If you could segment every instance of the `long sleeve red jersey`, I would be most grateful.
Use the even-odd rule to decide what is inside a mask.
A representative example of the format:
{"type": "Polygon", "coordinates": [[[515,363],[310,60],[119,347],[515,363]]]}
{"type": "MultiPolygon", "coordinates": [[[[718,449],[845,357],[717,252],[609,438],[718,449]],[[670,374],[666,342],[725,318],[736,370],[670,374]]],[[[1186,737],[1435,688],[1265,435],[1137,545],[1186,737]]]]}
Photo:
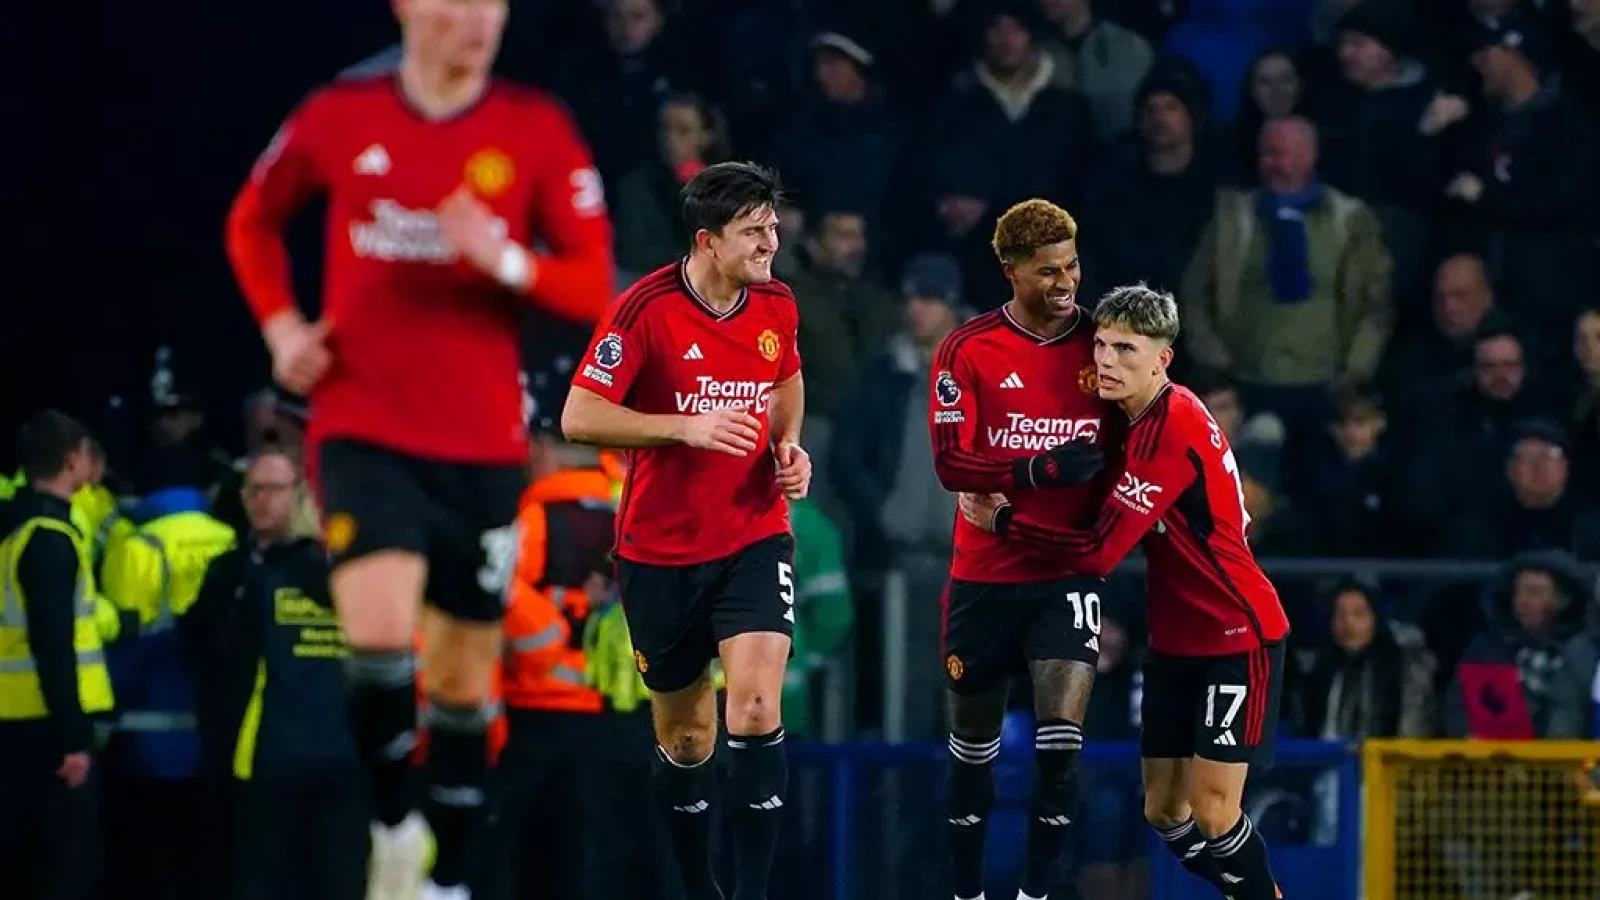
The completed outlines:
{"type": "MultiPolygon", "coordinates": [[[[1017,508],[1063,528],[1075,523],[1094,508],[1095,492],[1090,486],[1035,488],[1015,484],[1018,462],[1068,440],[1098,440],[1105,403],[1098,398],[1093,364],[1093,329],[1082,320],[1060,336],[1046,338],[1030,333],[1002,308],[973,319],[946,336],[935,355],[930,390],[930,429],[936,472],[946,490],[978,493],[1005,492],[1017,508]]],[[[982,583],[1018,583],[1049,580],[1082,572],[1082,563],[1054,549],[1044,550],[1005,540],[956,518],[951,578],[982,583]]]]}
{"type": "Polygon", "coordinates": [[[1053,547],[1080,562],[1087,570],[1104,578],[1151,531],[1144,543],[1147,560],[1147,617],[1151,649],[1172,655],[1203,656],[1238,653],[1284,639],[1290,627],[1274,587],[1261,570],[1247,544],[1248,520],[1236,460],[1224,435],[1200,400],[1186,388],[1170,385],[1129,425],[1119,469],[1107,468],[1119,477],[1092,530],[1064,529],[1027,511],[1015,510],[1007,530],[1008,538],[1038,547],[1053,547]]]}
{"type": "Polygon", "coordinates": [[[536,271],[527,291],[530,301],[568,318],[591,324],[602,314],[611,296],[611,233],[600,179],[567,112],[544,94],[493,81],[473,107],[445,119],[426,118],[407,103],[393,74],[337,81],[309,96],[287,121],[256,164],[229,215],[225,240],[237,279],[260,323],[294,307],[283,228],[312,195],[327,194],[323,315],[330,323],[331,368],[312,393],[311,439],[352,438],[427,458],[470,463],[519,463],[525,459],[526,437],[520,409],[519,299],[500,283],[475,270],[443,242],[435,211],[447,196],[464,185],[490,208],[506,238],[536,249],[536,271]]]}

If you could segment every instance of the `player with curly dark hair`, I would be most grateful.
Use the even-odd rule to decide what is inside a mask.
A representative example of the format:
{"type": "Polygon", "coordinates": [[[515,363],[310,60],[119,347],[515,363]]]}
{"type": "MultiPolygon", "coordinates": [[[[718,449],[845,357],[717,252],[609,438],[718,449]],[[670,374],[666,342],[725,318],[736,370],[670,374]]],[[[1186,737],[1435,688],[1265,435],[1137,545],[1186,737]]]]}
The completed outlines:
{"type": "MultiPolygon", "coordinates": [[[[1033,685],[1037,779],[1031,805],[1021,898],[1045,898],[1071,823],[1084,718],[1099,656],[1100,584],[1058,553],[1042,552],[1003,540],[959,518],[955,524],[955,549],[945,601],[944,635],[951,729],[947,809],[954,892],[958,900],[980,898],[985,829],[994,800],[992,767],[998,754],[1008,681],[1026,675],[1033,685]]],[[[946,338],[936,353],[930,400],[930,425],[936,469],[946,490],[1006,495],[1011,504],[1062,524],[1076,522],[1098,504],[1090,483],[1103,467],[1097,442],[1104,405],[1098,396],[1093,357],[1093,326],[1076,302],[1080,276],[1076,223],[1066,209],[1034,198],[1013,207],[998,219],[992,245],[1013,291],[1009,303],[962,326],[946,338]]]]}

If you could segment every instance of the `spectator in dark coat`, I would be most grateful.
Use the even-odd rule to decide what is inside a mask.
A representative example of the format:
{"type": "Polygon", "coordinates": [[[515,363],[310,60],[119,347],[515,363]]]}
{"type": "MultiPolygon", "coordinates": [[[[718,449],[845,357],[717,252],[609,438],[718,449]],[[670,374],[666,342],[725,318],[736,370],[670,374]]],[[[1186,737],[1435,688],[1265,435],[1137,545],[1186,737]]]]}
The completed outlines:
{"type": "Polygon", "coordinates": [[[1573,431],[1574,484],[1584,503],[1591,508],[1600,508],[1600,305],[1583,311],[1574,324],[1573,353],[1579,375],[1577,392],[1570,406],[1571,424],[1573,431]]]}
{"type": "Polygon", "coordinates": [[[1304,518],[1319,555],[1366,557],[1414,556],[1427,550],[1414,542],[1416,531],[1409,525],[1410,511],[1404,507],[1406,471],[1385,436],[1387,419],[1380,397],[1359,385],[1343,387],[1334,398],[1334,413],[1324,438],[1313,444],[1310,458],[1294,471],[1304,472],[1301,482],[1290,491],[1295,507],[1314,513],[1304,518]]]}
{"type": "MultiPolygon", "coordinates": [[[[1586,698],[1596,662],[1595,636],[1588,626],[1595,604],[1594,591],[1575,558],[1561,551],[1523,553],[1511,560],[1500,579],[1485,591],[1483,603],[1488,625],[1469,645],[1460,664],[1513,666],[1517,671],[1536,737],[1543,739],[1581,739],[1589,737],[1590,706],[1586,698]]],[[[1458,674],[1445,697],[1442,727],[1445,736],[1463,737],[1471,735],[1462,683],[1458,674]]]]}
{"type": "Polygon", "coordinates": [[[702,168],[725,160],[728,156],[725,125],[719,112],[702,96],[690,93],[669,95],[658,113],[657,155],[633,168],[619,183],[612,204],[616,229],[615,252],[622,283],[627,284],[686,254],[693,238],[681,215],[680,188],[702,168]]]}
{"type": "Polygon", "coordinates": [[[1506,17],[1496,30],[1485,32],[1473,60],[1483,82],[1483,92],[1491,107],[1466,125],[1459,164],[1451,173],[1444,192],[1452,204],[1446,211],[1471,229],[1466,238],[1487,243],[1503,262],[1499,277],[1508,310],[1545,337],[1564,342],[1582,295],[1567,288],[1592,276],[1595,232],[1595,160],[1592,127],[1562,96],[1558,78],[1550,78],[1551,51],[1545,37],[1517,17],[1506,17]]]}
{"type": "Polygon", "coordinates": [[[954,522],[954,497],[943,491],[934,472],[928,438],[928,402],[930,362],[939,342],[961,321],[960,275],[954,259],[937,254],[923,254],[909,262],[902,284],[906,328],[892,338],[886,350],[867,361],[836,418],[828,469],[830,477],[853,522],[856,564],[881,566],[891,558],[890,547],[905,545],[947,553],[954,522]],[[896,510],[889,510],[891,498],[899,498],[896,510]]]}
{"type": "Polygon", "coordinates": [[[1309,115],[1308,86],[1295,58],[1284,48],[1272,48],[1263,52],[1253,60],[1240,87],[1237,116],[1223,134],[1224,178],[1230,185],[1252,188],[1259,184],[1259,145],[1261,129],[1266,122],[1294,115],[1309,115]]]}
{"type": "Polygon", "coordinates": [[[596,164],[607,184],[616,184],[629,171],[652,155],[657,124],[656,113],[665,97],[675,90],[695,90],[707,80],[700,57],[671,30],[657,0],[605,0],[603,38],[595,40],[580,34],[566,47],[558,81],[560,93],[572,107],[576,119],[593,152],[596,164]]]}
{"type": "Polygon", "coordinates": [[[1546,400],[1530,371],[1524,342],[1514,331],[1500,323],[1493,323],[1474,338],[1472,380],[1431,405],[1432,409],[1419,429],[1412,484],[1415,491],[1412,507],[1429,513],[1429,518],[1441,523],[1458,514],[1475,512],[1480,504],[1483,486],[1502,482],[1507,451],[1512,443],[1514,426],[1522,420],[1548,414],[1546,400]]]}
{"type": "MultiPolygon", "coordinates": [[[[1390,347],[1380,368],[1379,381],[1398,422],[1424,420],[1429,409],[1472,380],[1475,339],[1495,313],[1495,295],[1483,259],[1474,254],[1463,253],[1450,256],[1440,263],[1435,273],[1431,322],[1425,326],[1415,322],[1410,333],[1390,347]]],[[[1401,434],[1410,439],[1414,434],[1401,434]]]]}
{"type": "Polygon", "coordinates": [[[1338,52],[1342,74],[1316,104],[1326,180],[1367,203],[1379,217],[1395,268],[1393,293],[1403,304],[1424,294],[1432,251],[1427,218],[1438,204],[1443,181],[1438,170],[1445,130],[1467,117],[1468,105],[1462,98],[1443,94],[1423,63],[1409,55],[1411,25],[1402,6],[1383,0],[1366,0],[1352,8],[1340,21],[1338,52]]]}
{"type": "Polygon", "coordinates": [[[844,201],[864,213],[874,233],[885,233],[887,199],[896,182],[895,174],[905,147],[902,132],[874,78],[877,57],[861,36],[826,30],[812,38],[815,92],[779,132],[767,154],[783,176],[794,200],[815,214],[828,204],[844,201]]]}
{"type": "MultiPolygon", "coordinates": [[[[1052,85],[1054,62],[1040,53],[1035,43],[1036,23],[1033,6],[1019,0],[990,5],[980,54],[972,66],[958,74],[936,111],[932,135],[936,156],[933,191],[935,211],[942,225],[944,243],[976,271],[981,267],[993,268],[988,229],[982,227],[1012,205],[1030,197],[1042,197],[1070,206],[1079,201],[1095,155],[1095,131],[1088,101],[1081,95],[1052,85]]],[[[995,276],[979,282],[975,304],[985,309],[997,306],[1008,297],[1005,281],[995,276]]]]}
{"type": "Polygon", "coordinates": [[[1217,182],[1214,157],[1200,138],[1207,133],[1205,86],[1184,62],[1175,59],[1158,64],[1140,86],[1136,102],[1137,140],[1126,144],[1097,175],[1084,208],[1081,247],[1085,259],[1083,296],[1097,297],[1114,286],[1143,281],[1160,290],[1176,291],[1203,229],[1212,214],[1217,182]]]}
{"type": "Polygon", "coordinates": [[[1353,579],[1338,583],[1329,594],[1330,644],[1317,652],[1297,695],[1297,716],[1303,736],[1315,739],[1357,741],[1372,737],[1432,737],[1436,712],[1433,685],[1436,663],[1417,629],[1391,621],[1376,589],[1353,579]]]}
{"type": "Polygon", "coordinates": [[[1573,553],[1583,559],[1600,559],[1600,520],[1595,512],[1583,510],[1569,486],[1570,445],[1565,430],[1550,420],[1530,420],[1516,425],[1499,486],[1488,486],[1489,495],[1478,513],[1453,519],[1442,555],[1455,558],[1501,559],[1522,551],[1551,548],[1573,553]]]}

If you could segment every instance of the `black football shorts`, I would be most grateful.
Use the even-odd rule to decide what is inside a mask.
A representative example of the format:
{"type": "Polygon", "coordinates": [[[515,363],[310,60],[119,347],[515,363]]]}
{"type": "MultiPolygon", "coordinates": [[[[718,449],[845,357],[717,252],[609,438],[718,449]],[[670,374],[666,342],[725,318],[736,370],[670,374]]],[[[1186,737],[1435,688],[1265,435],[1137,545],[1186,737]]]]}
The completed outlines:
{"type": "Polygon", "coordinates": [[[428,567],[427,602],[449,616],[471,622],[498,622],[503,616],[519,543],[515,525],[526,476],[522,466],[470,464],[434,461],[355,441],[331,440],[320,443],[316,468],[324,522],[324,538],[334,565],[386,550],[408,551],[425,557],[428,567]]]}
{"type": "Polygon", "coordinates": [[[727,556],[706,562],[679,566],[646,564],[623,559],[617,561],[617,585],[636,655],[636,663],[647,688],[658,694],[685,689],[704,673],[709,663],[718,656],[719,642],[736,635],[755,632],[793,634],[795,590],[793,564],[794,541],[790,534],[782,533],[763,538],[727,556]]]}
{"type": "Polygon", "coordinates": [[[1285,663],[1284,643],[1278,641],[1243,653],[1219,656],[1191,657],[1151,653],[1144,664],[1141,752],[1143,758],[1162,759],[1198,757],[1219,762],[1244,763],[1265,768],[1272,762],[1285,663]]]}
{"type": "Polygon", "coordinates": [[[943,634],[946,672],[950,691],[964,695],[982,693],[1003,685],[1008,678],[1026,676],[1028,662],[1038,660],[1070,660],[1096,666],[1099,657],[1100,599],[1103,583],[1094,577],[1071,577],[1049,581],[1008,584],[989,584],[951,579],[946,589],[943,634]]]}

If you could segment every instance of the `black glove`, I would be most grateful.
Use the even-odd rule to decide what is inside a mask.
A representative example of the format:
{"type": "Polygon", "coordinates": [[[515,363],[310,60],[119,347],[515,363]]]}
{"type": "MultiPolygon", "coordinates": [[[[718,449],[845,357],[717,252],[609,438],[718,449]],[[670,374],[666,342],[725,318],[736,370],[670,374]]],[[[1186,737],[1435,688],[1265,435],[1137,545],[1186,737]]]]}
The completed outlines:
{"type": "Polygon", "coordinates": [[[1086,441],[1067,441],[1043,453],[1016,460],[1014,476],[1019,487],[1032,487],[1036,488],[1084,484],[1093,480],[1104,469],[1104,454],[1100,447],[1086,441]]]}

